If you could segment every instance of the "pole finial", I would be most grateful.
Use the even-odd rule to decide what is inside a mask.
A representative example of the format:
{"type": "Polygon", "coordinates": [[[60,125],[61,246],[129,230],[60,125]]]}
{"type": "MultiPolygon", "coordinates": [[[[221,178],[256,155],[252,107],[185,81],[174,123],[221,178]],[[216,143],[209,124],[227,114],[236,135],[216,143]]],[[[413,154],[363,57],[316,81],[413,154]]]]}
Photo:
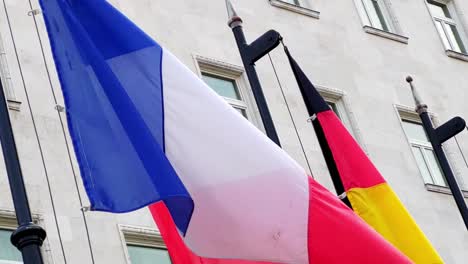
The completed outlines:
{"type": "Polygon", "coordinates": [[[413,82],[414,81],[412,77],[410,76],[409,75],[406,79],[407,82],[409,83],[412,93],[416,106],[416,111],[419,115],[420,114],[424,112],[427,112],[428,106],[424,103],[423,102],[419,92],[414,85],[413,82]]]}
{"type": "Polygon", "coordinates": [[[226,4],[227,11],[228,15],[228,26],[232,28],[234,28],[238,26],[241,26],[243,21],[242,20],[238,15],[233,6],[230,0],[225,0],[226,4]]]}

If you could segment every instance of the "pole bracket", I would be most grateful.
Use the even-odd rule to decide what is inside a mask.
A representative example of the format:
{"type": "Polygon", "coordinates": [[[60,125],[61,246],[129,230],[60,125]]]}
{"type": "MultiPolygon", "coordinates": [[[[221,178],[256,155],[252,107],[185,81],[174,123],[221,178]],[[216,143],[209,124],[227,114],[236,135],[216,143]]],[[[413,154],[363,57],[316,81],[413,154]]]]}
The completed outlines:
{"type": "Polygon", "coordinates": [[[315,114],[313,115],[307,119],[307,122],[311,123],[317,119],[317,115],[315,114]]]}
{"type": "Polygon", "coordinates": [[[345,192],[339,195],[338,196],[339,199],[342,200],[346,199],[347,197],[347,193],[345,192]]]}
{"type": "Polygon", "coordinates": [[[34,9],[29,11],[28,11],[27,15],[29,16],[33,16],[38,15],[42,13],[42,10],[40,9],[34,9]]]}
{"type": "Polygon", "coordinates": [[[269,30],[249,45],[245,49],[248,60],[250,64],[253,64],[279,45],[281,41],[282,37],[277,31],[273,30],[269,30]]]}
{"type": "Polygon", "coordinates": [[[464,130],[466,126],[466,124],[465,120],[460,117],[455,117],[442,125],[435,129],[434,132],[439,144],[441,144],[445,142],[458,134],[464,130]]]}
{"type": "Polygon", "coordinates": [[[46,231],[41,227],[32,223],[28,223],[20,226],[13,232],[10,239],[12,244],[20,250],[25,247],[29,245],[35,245],[42,246],[43,242],[46,237],[46,231]]]}
{"type": "Polygon", "coordinates": [[[61,105],[57,104],[54,108],[59,112],[65,112],[65,107],[61,105]]]}

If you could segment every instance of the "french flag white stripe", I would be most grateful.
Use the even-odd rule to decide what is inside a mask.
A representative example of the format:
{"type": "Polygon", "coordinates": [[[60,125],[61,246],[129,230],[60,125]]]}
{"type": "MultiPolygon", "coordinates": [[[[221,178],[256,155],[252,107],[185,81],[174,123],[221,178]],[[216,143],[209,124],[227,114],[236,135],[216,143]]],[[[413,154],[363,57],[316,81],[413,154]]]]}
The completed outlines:
{"type": "Polygon", "coordinates": [[[165,131],[166,153],[171,163],[194,201],[195,209],[184,240],[189,247],[198,255],[213,258],[230,258],[269,261],[284,263],[308,263],[307,239],[309,198],[308,177],[305,171],[293,160],[240,115],[169,52],[164,49],[162,67],[165,121],[165,131]]]}

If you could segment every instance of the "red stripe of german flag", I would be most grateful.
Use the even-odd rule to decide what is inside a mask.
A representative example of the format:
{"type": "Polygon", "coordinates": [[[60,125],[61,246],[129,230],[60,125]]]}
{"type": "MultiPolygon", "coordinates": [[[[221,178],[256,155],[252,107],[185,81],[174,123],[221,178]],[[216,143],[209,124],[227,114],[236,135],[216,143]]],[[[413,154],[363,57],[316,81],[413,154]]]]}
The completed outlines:
{"type": "Polygon", "coordinates": [[[341,122],[309,80],[286,48],[285,49],[310,116],[314,116],[313,125],[336,188],[340,192],[345,192],[354,211],[388,241],[416,263],[426,264],[431,263],[444,263],[394,192],[341,122]]]}

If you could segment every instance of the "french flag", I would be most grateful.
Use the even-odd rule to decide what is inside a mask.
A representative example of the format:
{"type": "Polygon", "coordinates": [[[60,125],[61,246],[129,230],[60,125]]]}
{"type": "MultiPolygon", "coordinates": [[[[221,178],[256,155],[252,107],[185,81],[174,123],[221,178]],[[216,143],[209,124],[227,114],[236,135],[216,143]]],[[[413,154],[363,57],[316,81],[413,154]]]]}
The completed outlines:
{"type": "MultiPolygon", "coordinates": [[[[69,128],[84,184],[93,210],[117,213],[129,212],[159,202],[165,207],[152,208],[161,225],[169,250],[174,247],[172,238],[180,239],[190,252],[211,259],[236,259],[285,263],[411,263],[408,259],[370,228],[340,201],[311,178],[297,163],[239,114],[167,50],[153,40],[105,0],[40,0],[65,101],[69,128]]],[[[171,256],[179,254],[172,250],[171,256]]]]}

